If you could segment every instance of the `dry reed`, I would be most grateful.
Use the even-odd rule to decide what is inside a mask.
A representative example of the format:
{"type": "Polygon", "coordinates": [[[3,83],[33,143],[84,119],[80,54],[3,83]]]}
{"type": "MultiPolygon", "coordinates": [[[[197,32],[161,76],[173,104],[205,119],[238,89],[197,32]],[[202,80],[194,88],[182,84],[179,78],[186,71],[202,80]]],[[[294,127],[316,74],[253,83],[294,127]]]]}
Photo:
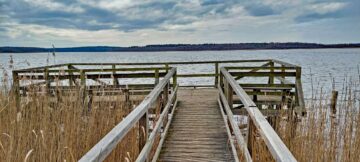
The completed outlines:
{"type": "MultiPolygon", "coordinates": [[[[77,161],[108,132],[128,114],[139,101],[134,101],[130,104],[125,103],[123,99],[123,95],[107,97],[101,95],[102,99],[112,102],[103,102],[96,100],[92,101],[91,107],[91,111],[87,110],[88,106],[81,99],[81,94],[77,91],[70,93],[59,93],[55,96],[45,95],[29,91],[27,97],[22,97],[20,107],[20,111],[17,111],[15,94],[11,91],[7,91],[6,85],[1,86],[0,97],[0,162],[27,161],[77,161]]],[[[134,128],[117,147],[117,151],[106,160],[111,161],[134,161],[139,151],[139,147],[127,147],[130,146],[138,146],[137,142],[138,128],[134,128]]],[[[39,87],[33,87],[34,90],[39,87]]]]}
{"type": "Polygon", "coordinates": [[[334,114],[330,107],[331,92],[324,92],[321,88],[315,92],[317,92],[314,98],[307,102],[307,107],[308,111],[307,116],[303,117],[297,122],[290,122],[283,120],[278,127],[278,132],[298,161],[308,162],[311,161],[316,162],[324,161],[328,162],[335,161],[344,161],[357,162],[360,158],[360,110],[359,101],[360,80],[351,81],[346,81],[340,93],[341,94],[338,99],[337,110],[336,114],[334,114]],[[295,128],[295,136],[291,137],[291,130],[295,128]]]}

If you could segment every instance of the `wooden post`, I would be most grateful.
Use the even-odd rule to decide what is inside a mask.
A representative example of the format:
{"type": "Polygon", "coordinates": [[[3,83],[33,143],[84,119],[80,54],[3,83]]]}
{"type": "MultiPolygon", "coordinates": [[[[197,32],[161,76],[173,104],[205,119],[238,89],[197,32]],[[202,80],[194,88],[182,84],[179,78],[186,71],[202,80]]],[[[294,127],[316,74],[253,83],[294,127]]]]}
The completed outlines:
{"type": "Polygon", "coordinates": [[[93,96],[93,91],[91,90],[89,90],[88,94],[89,98],[87,102],[88,106],[87,104],[88,110],[88,112],[90,112],[92,108],[93,96]]]}
{"type": "Polygon", "coordinates": [[[275,115],[269,115],[268,117],[267,115],[267,120],[268,122],[277,133],[277,125],[278,127],[277,122],[277,116],[275,115]]]}
{"type": "Polygon", "coordinates": [[[281,70],[282,74],[281,78],[282,78],[281,84],[284,84],[285,78],[285,71],[286,73],[285,66],[283,65],[280,66],[282,67],[281,70]]]}
{"type": "Polygon", "coordinates": [[[80,70],[80,81],[81,79],[80,85],[82,86],[86,86],[86,85],[85,71],[84,70],[80,70]]]}
{"type": "Polygon", "coordinates": [[[155,113],[155,117],[154,121],[157,122],[160,116],[161,112],[162,108],[163,110],[163,104],[164,106],[163,102],[163,98],[161,97],[164,97],[160,94],[157,98],[156,102],[155,113]]]}
{"type": "Polygon", "coordinates": [[[253,89],[254,93],[255,92],[253,96],[253,102],[257,103],[258,101],[257,94],[259,93],[256,93],[260,91],[256,89],[253,89]]]}
{"type": "Polygon", "coordinates": [[[146,112],[143,117],[140,118],[139,123],[139,127],[138,132],[139,130],[138,137],[139,142],[138,144],[140,145],[138,145],[140,152],[145,145],[147,141],[149,132],[149,125],[148,112],[146,112]]]}
{"type": "MultiPolygon", "coordinates": [[[[303,102],[303,94],[301,82],[301,67],[297,67],[296,70],[296,77],[295,82],[296,86],[295,91],[296,93],[295,98],[296,102],[296,106],[300,107],[302,110],[305,106],[303,102]]],[[[291,129],[290,139],[292,139],[296,136],[297,124],[297,116],[298,114],[296,110],[295,112],[293,108],[292,108],[290,113],[291,115],[290,117],[291,121],[290,121],[292,125],[290,129],[291,129]]],[[[305,113],[303,112],[302,112],[303,114],[305,113]]]]}
{"type": "Polygon", "coordinates": [[[159,69],[155,69],[155,84],[156,86],[159,82],[159,69]]]}
{"type": "MultiPolygon", "coordinates": [[[[177,93],[175,91],[175,89],[177,85],[177,75],[176,70],[173,76],[173,90],[172,88],[174,94],[175,93],[177,93]]],[[[174,103],[175,103],[177,96],[177,94],[176,94],[175,95],[174,103]]]]}
{"type": "Polygon", "coordinates": [[[298,111],[299,112],[301,111],[301,114],[304,115],[306,114],[304,98],[303,89],[302,91],[301,75],[301,67],[297,67],[296,70],[296,83],[295,81],[296,89],[296,93],[297,99],[296,97],[297,103],[297,104],[301,110],[298,111]]]}
{"type": "Polygon", "coordinates": [[[20,83],[18,73],[13,71],[12,73],[13,77],[13,91],[15,95],[16,105],[17,111],[20,111],[20,83]]]}
{"type": "Polygon", "coordinates": [[[227,80],[225,79],[222,80],[223,86],[222,86],[224,94],[227,100],[228,95],[227,97],[228,92],[226,91],[228,91],[228,87],[227,80]]]}
{"type": "MultiPolygon", "coordinates": [[[[295,83],[296,81],[295,85],[297,83],[300,78],[301,80],[301,69],[302,68],[298,67],[296,69],[296,78],[295,83]]],[[[299,94],[298,96],[299,92],[298,94],[299,90],[297,86],[295,90],[296,91],[295,95],[296,105],[297,105],[301,104],[299,102],[299,94]]]]}
{"type": "Polygon", "coordinates": [[[113,76],[113,85],[119,85],[118,79],[115,77],[116,73],[116,69],[115,71],[116,67],[116,65],[112,65],[113,73],[112,72],[113,76]]]}
{"type": "Polygon", "coordinates": [[[233,106],[233,90],[230,84],[229,82],[228,84],[227,80],[225,84],[224,82],[225,86],[225,95],[227,99],[229,106],[232,110],[233,106]]]}
{"type": "Polygon", "coordinates": [[[130,102],[129,89],[127,89],[127,88],[123,90],[124,94],[124,95],[125,99],[124,97],[125,103],[126,103],[130,102]]]}
{"type": "Polygon", "coordinates": [[[177,72],[175,72],[173,76],[173,89],[174,91],[177,84],[177,72]]]}
{"type": "Polygon", "coordinates": [[[219,79],[219,67],[218,69],[219,63],[215,63],[215,87],[219,86],[218,85],[219,79]]]}
{"type": "Polygon", "coordinates": [[[51,83],[49,77],[49,69],[47,68],[45,68],[44,72],[44,76],[46,84],[45,87],[46,85],[46,93],[49,94],[50,90],[50,85],[51,83]]]}
{"type": "Polygon", "coordinates": [[[84,70],[80,70],[80,92],[82,103],[86,102],[85,101],[86,95],[86,83],[85,72],[84,70]]]}
{"type": "Polygon", "coordinates": [[[169,95],[169,83],[167,83],[163,90],[163,105],[165,106],[167,104],[169,95]]]}
{"type": "Polygon", "coordinates": [[[338,95],[338,91],[333,90],[332,93],[331,104],[330,105],[332,110],[332,114],[335,115],[337,110],[336,111],[337,101],[338,95]]]}
{"type": "Polygon", "coordinates": [[[223,87],[224,85],[224,77],[222,73],[220,73],[219,84],[221,89],[224,91],[223,87]]]}
{"type": "MultiPolygon", "coordinates": [[[[275,62],[271,61],[269,63],[270,68],[271,66],[270,73],[275,73],[274,72],[274,63],[275,62]]],[[[269,76],[269,84],[274,84],[274,75],[272,74],[269,76]]]]}
{"type": "MultiPolygon", "coordinates": [[[[285,70],[285,66],[283,65],[280,66],[282,67],[281,70],[282,74],[281,79],[282,77],[281,83],[282,85],[286,83],[284,82],[285,80],[285,75],[284,77],[285,70]]],[[[286,101],[286,95],[288,94],[286,90],[283,90],[282,93],[282,105],[285,105],[286,101]]],[[[283,108],[282,107],[281,105],[279,109],[283,108]]]]}
{"type": "Polygon", "coordinates": [[[251,156],[253,157],[253,152],[252,154],[253,150],[254,138],[253,134],[255,130],[254,130],[255,128],[249,116],[248,117],[248,130],[246,138],[247,140],[247,144],[248,150],[251,156]]]}
{"type": "MultiPolygon", "coordinates": [[[[73,86],[73,73],[71,72],[68,73],[69,77],[69,86],[73,86]]],[[[68,70],[73,69],[71,64],[68,64],[68,70]]]]}
{"type": "Polygon", "coordinates": [[[128,88],[124,88],[126,89],[123,89],[124,96],[124,100],[125,102],[126,108],[128,111],[129,112],[133,111],[132,110],[130,99],[129,89],[128,88]]]}
{"type": "Polygon", "coordinates": [[[168,73],[169,69],[169,64],[165,64],[166,73],[168,73]]]}

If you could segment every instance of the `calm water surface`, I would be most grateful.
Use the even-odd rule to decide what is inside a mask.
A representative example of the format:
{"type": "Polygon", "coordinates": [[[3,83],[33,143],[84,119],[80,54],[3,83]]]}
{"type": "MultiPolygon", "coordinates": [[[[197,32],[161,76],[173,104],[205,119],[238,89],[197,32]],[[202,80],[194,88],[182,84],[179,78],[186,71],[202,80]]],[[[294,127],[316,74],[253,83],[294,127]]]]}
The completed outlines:
{"type": "MultiPolygon", "coordinates": [[[[336,88],[342,88],[345,79],[355,78],[359,80],[360,49],[303,49],[299,50],[249,50],[227,51],[212,51],[190,52],[106,52],[84,53],[56,53],[55,57],[46,53],[20,53],[16,54],[0,53],[0,65],[10,72],[9,64],[10,56],[12,56],[14,61],[14,69],[42,66],[49,64],[71,63],[72,62],[97,63],[108,62],[112,63],[131,62],[151,62],[174,61],[204,61],[225,60],[258,59],[277,59],[301,66],[302,66],[302,76],[304,91],[308,97],[311,93],[312,86],[318,89],[322,87],[326,90],[331,89],[332,82],[331,78],[335,78],[336,88]]],[[[179,67],[179,73],[185,73],[195,70],[201,72],[213,71],[213,65],[200,65],[194,66],[179,67]]],[[[185,84],[213,83],[213,79],[208,79],[192,79],[179,81],[185,84]]],[[[0,72],[2,77],[2,72],[0,72]]]]}

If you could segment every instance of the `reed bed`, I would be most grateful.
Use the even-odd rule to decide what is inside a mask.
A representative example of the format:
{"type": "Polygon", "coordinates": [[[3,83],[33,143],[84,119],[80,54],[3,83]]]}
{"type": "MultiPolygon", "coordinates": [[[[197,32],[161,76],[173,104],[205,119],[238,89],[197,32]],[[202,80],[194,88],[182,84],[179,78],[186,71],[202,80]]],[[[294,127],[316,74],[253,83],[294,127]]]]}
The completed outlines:
{"type": "Polygon", "coordinates": [[[316,96],[307,102],[307,106],[308,112],[306,116],[299,119],[295,122],[290,122],[286,119],[279,123],[278,132],[298,161],[307,162],[312,161],[316,162],[324,161],[328,162],[335,161],[345,161],[356,162],[360,160],[360,100],[359,96],[360,92],[360,80],[355,79],[355,81],[351,79],[349,80],[351,81],[345,80],[343,87],[339,92],[338,102],[337,104],[336,113],[334,113],[330,107],[331,92],[326,92],[319,88],[315,92],[316,96]],[[293,130],[296,133],[292,133],[293,130]]]}
{"type": "MultiPolygon", "coordinates": [[[[88,109],[88,103],[83,103],[80,89],[72,94],[62,93],[52,96],[35,93],[29,93],[28,97],[23,97],[19,107],[16,102],[16,95],[12,92],[7,79],[8,75],[4,72],[4,76],[0,88],[0,162],[22,161],[26,162],[37,161],[76,161],[80,158],[131,111],[142,99],[132,100],[130,104],[123,101],[123,95],[109,97],[103,96],[105,100],[110,100],[114,102],[98,102],[94,100],[91,104],[91,110],[88,109]]],[[[293,122],[286,116],[278,118],[277,131],[298,161],[306,162],[311,161],[315,162],[322,161],[359,161],[360,157],[360,78],[355,81],[346,81],[339,95],[336,114],[329,108],[331,96],[329,92],[323,92],[320,88],[314,92],[314,97],[307,102],[307,115],[293,122]]],[[[140,128],[136,127],[128,133],[125,139],[106,160],[111,161],[134,161],[140,151],[138,147],[140,128]]],[[[33,87],[35,90],[40,87],[33,87]]]]}
{"type": "MultiPolygon", "coordinates": [[[[81,94],[79,90],[74,93],[60,93],[55,96],[39,94],[30,92],[29,95],[21,98],[20,110],[16,104],[16,96],[12,91],[8,91],[7,85],[3,84],[1,88],[0,95],[0,162],[6,162],[23,161],[27,162],[34,161],[76,161],[80,158],[131,111],[141,100],[132,100],[130,104],[123,101],[123,95],[115,96],[111,96],[111,102],[92,102],[90,111],[88,108],[88,103],[84,103],[81,99],[81,94]]],[[[107,161],[134,161],[139,151],[139,147],[128,147],[131,146],[138,146],[138,128],[134,128],[117,147],[115,153],[108,157],[107,161]]]]}

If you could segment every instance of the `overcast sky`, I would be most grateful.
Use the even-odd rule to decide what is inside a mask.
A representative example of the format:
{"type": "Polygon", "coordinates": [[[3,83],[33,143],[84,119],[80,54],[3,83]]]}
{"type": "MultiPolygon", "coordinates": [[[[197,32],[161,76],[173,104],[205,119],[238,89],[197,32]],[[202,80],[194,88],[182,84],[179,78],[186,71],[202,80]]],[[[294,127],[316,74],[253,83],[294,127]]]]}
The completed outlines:
{"type": "Polygon", "coordinates": [[[68,0],[0,0],[0,46],[28,46],[49,47],[53,44],[58,47],[93,45],[126,46],[153,44],[180,43],[230,43],[253,42],[295,42],[337,43],[360,42],[360,0],[340,0],[334,1],[316,0],[204,0],[68,0]]]}

